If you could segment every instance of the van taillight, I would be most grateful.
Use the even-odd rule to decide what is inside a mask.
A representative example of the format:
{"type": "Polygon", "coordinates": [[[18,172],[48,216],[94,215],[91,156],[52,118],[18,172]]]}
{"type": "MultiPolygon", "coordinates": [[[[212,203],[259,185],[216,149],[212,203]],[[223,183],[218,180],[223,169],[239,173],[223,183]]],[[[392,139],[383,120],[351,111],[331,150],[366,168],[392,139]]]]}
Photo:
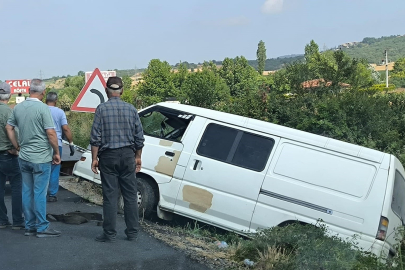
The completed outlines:
{"type": "Polygon", "coordinates": [[[386,235],[388,228],[389,221],[388,220],[386,217],[381,216],[378,231],[376,237],[376,239],[384,241],[386,237],[386,235]]]}
{"type": "Polygon", "coordinates": [[[80,159],[80,161],[85,161],[86,159],[87,158],[82,156],[80,159]]]}

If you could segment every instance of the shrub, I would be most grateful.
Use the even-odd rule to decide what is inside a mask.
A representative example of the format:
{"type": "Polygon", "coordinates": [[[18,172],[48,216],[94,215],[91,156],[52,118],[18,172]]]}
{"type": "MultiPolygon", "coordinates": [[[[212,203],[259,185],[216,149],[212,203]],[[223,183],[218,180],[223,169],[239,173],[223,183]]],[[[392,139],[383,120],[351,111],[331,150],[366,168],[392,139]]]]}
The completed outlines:
{"type": "Polygon", "coordinates": [[[73,142],[77,145],[86,149],[89,144],[90,140],[90,134],[93,121],[94,117],[94,114],[90,113],[71,112],[67,112],[66,114],[69,126],[72,132],[73,138],[73,142]]]}
{"type": "Polygon", "coordinates": [[[256,262],[256,269],[303,269],[307,270],[318,269],[338,270],[357,269],[388,269],[389,266],[380,262],[376,256],[365,253],[355,246],[356,238],[343,240],[336,235],[331,236],[324,224],[310,225],[302,225],[297,222],[283,227],[275,227],[263,230],[254,235],[252,239],[239,243],[234,252],[233,259],[237,261],[242,261],[246,258],[256,262]]]}

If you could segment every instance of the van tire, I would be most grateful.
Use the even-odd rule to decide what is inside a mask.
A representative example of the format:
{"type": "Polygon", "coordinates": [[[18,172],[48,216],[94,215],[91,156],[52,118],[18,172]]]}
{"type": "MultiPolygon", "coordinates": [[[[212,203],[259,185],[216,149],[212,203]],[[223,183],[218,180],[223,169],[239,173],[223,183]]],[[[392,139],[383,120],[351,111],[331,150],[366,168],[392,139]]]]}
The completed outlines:
{"type": "MultiPolygon", "coordinates": [[[[156,210],[157,198],[153,188],[149,181],[141,175],[137,176],[138,202],[138,213],[140,218],[144,217],[149,218],[155,214],[156,210]]],[[[122,194],[120,189],[117,204],[118,214],[124,214],[124,203],[122,194]]]]}

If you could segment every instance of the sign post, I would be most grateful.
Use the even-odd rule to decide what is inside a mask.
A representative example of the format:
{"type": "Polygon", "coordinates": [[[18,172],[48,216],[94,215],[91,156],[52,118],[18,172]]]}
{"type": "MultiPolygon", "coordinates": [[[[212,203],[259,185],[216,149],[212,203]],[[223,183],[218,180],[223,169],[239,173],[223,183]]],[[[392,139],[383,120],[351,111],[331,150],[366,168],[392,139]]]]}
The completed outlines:
{"type": "Polygon", "coordinates": [[[98,105],[107,101],[108,99],[105,90],[106,85],[106,81],[98,68],[96,68],[92,73],[88,80],[71,107],[71,111],[82,112],[92,112],[94,113],[98,105]]]}

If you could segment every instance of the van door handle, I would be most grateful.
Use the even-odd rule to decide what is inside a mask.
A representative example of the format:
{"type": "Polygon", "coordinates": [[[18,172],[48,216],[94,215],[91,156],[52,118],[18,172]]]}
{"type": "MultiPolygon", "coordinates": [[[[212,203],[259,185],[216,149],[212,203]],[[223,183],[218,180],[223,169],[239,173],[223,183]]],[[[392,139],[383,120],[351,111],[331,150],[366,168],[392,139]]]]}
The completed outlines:
{"type": "MultiPolygon", "coordinates": [[[[195,160],[194,167],[193,165],[193,170],[197,170],[198,164],[202,162],[199,160],[195,160]]],[[[203,169],[202,167],[201,170],[203,169]]]]}
{"type": "Polygon", "coordinates": [[[176,156],[175,155],[175,153],[173,152],[167,151],[166,150],[165,155],[172,157],[176,156]]]}

